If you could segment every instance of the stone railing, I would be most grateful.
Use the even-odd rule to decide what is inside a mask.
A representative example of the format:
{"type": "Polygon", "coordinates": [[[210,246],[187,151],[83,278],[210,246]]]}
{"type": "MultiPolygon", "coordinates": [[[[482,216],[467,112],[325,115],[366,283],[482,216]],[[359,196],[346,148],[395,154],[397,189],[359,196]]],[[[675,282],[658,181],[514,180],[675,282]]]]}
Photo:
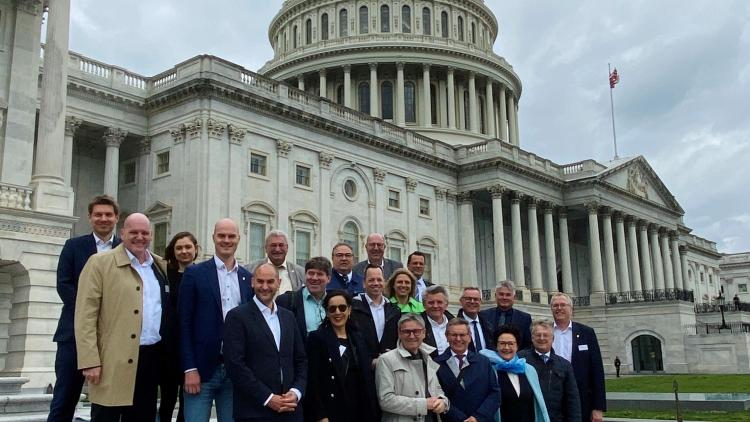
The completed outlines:
{"type": "Polygon", "coordinates": [[[694,302],[694,296],[692,291],[677,289],[657,289],[655,290],[650,290],[634,291],[614,293],[607,293],[605,297],[605,304],[610,305],[625,303],[652,302],[677,301],[694,302]]]}
{"type": "Polygon", "coordinates": [[[688,244],[700,248],[710,250],[717,253],[716,243],[700,237],[695,235],[690,234],[681,238],[688,244]]]}
{"type": "Polygon", "coordinates": [[[574,178],[591,175],[592,175],[607,168],[601,164],[591,159],[563,165],[561,167],[561,174],[567,178],[574,178]]]}
{"type": "Polygon", "coordinates": [[[695,304],[695,313],[718,313],[722,311],[721,307],[723,306],[723,310],[725,313],[734,312],[750,312],[750,303],[745,303],[741,302],[736,306],[733,301],[728,301],[723,305],[707,303],[695,304]]]}
{"type": "Polygon", "coordinates": [[[750,334],[750,324],[741,322],[734,322],[732,323],[727,323],[723,325],[721,323],[699,324],[691,324],[683,325],[683,332],[687,335],[701,335],[722,334],[745,335],[750,334]]]}
{"type": "Polygon", "coordinates": [[[32,188],[2,183],[0,186],[0,207],[7,208],[25,210],[31,210],[31,199],[33,192],[32,188]]]}

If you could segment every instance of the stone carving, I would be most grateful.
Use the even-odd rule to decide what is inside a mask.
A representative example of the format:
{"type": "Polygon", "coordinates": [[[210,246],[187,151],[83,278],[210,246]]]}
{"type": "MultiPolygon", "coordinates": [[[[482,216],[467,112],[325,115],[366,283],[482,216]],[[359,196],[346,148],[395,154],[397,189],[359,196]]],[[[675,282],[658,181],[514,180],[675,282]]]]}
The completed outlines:
{"type": "Polygon", "coordinates": [[[66,239],[70,237],[70,229],[66,228],[61,228],[56,226],[30,223],[8,220],[0,220],[0,230],[35,235],[48,236],[66,239]]]}
{"type": "Polygon", "coordinates": [[[186,127],[184,124],[180,124],[177,128],[168,130],[173,138],[174,143],[177,144],[184,142],[185,138],[186,127]]]}
{"type": "Polygon", "coordinates": [[[443,188],[435,188],[435,196],[437,200],[445,200],[448,192],[448,190],[443,188]]]}
{"type": "Polygon", "coordinates": [[[232,124],[228,124],[227,128],[229,139],[230,144],[240,145],[241,146],[247,131],[245,128],[242,128],[232,124]]]}
{"type": "Polygon", "coordinates": [[[332,162],[335,157],[332,153],[325,151],[321,151],[319,154],[319,160],[321,168],[326,169],[330,169],[331,165],[332,162]]]}
{"type": "Polygon", "coordinates": [[[118,147],[121,145],[128,133],[127,131],[119,128],[113,127],[108,127],[105,131],[103,138],[107,147],[118,147]]]}
{"type": "Polygon", "coordinates": [[[493,199],[502,198],[503,193],[506,191],[506,188],[498,184],[499,185],[494,185],[487,188],[493,199]]]}
{"type": "Polygon", "coordinates": [[[414,192],[418,184],[418,180],[411,178],[406,178],[406,186],[407,192],[414,192]]]}
{"type": "Polygon", "coordinates": [[[596,201],[590,201],[585,203],[584,202],[584,206],[587,210],[589,214],[594,214],[598,212],[600,204],[596,201]]]}
{"type": "Polygon", "coordinates": [[[185,131],[186,136],[192,139],[198,138],[201,136],[201,132],[203,124],[202,119],[196,117],[195,119],[188,123],[184,125],[185,131]]]}
{"type": "Polygon", "coordinates": [[[218,139],[222,138],[227,126],[227,124],[212,118],[207,118],[207,133],[209,138],[214,138],[218,139]]]}
{"type": "Polygon", "coordinates": [[[16,0],[16,6],[17,10],[21,10],[33,15],[37,15],[42,13],[42,0],[16,0]]]}
{"type": "Polygon", "coordinates": [[[377,168],[373,168],[373,174],[375,181],[375,183],[380,184],[382,184],[387,174],[386,170],[377,168]]]}
{"type": "Polygon", "coordinates": [[[139,149],[140,155],[146,155],[150,154],[151,150],[151,137],[149,136],[145,136],[140,140],[139,145],[139,149]]]}
{"type": "Polygon", "coordinates": [[[524,194],[518,191],[512,191],[510,195],[512,204],[513,203],[520,203],[520,202],[525,196],[524,194]]]}
{"type": "MultiPolygon", "coordinates": [[[[65,120],[65,136],[73,137],[76,131],[80,126],[82,124],[82,120],[78,118],[70,116],[67,116],[65,120]]],[[[0,128],[2,125],[1,113],[0,115],[0,128]]]]}
{"type": "Polygon", "coordinates": [[[446,195],[447,202],[451,203],[455,203],[457,198],[457,193],[454,191],[447,190],[446,195]]]}
{"type": "Polygon", "coordinates": [[[463,192],[458,192],[456,195],[456,201],[460,204],[471,204],[472,200],[472,192],[470,191],[465,191],[463,192]]]}
{"type": "Polygon", "coordinates": [[[627,189],[630,193],[643,197],[648,200],[648,194],[647,183],[646,179],[642,173],[640,167],[636,166],[628,168],[627,189]]]}
{"type": "Polygon", "coordinates": [[[277,140],[277,150],[280,157],[284,157],[286,158],[290,152],[292,148],[292,144],[289,142],[281,140],[277,140]]]}

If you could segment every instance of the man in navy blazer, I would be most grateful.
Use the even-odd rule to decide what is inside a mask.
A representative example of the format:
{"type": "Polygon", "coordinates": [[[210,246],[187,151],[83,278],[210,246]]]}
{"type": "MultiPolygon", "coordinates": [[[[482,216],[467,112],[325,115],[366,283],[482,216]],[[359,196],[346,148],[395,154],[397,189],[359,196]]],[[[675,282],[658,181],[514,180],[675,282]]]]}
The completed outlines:
{"type": "Polygon", "coordinates": [[[281,280],[276,269],[272,264],[261,264],[256,270],[252,283],[255,294],[250,302],[239,306],[228,313],[224,335],[224,353],[227,370],[232,380],[234,392],[233,416],[235,421],[303,421],[301,403],[307,380],[307,360],[304,348],[304,341],[291,312],[276,305],[273,300],[281,280]]]}
{"type": "Polygon", "coordinates": [[[228,312],[235,307],[250,300],[252,295],[250,284],[252,276],[246,269],[238,265],[234,255],[238,245],[240,237],[236,223],[230,219],[222,219],[217,222],[214,228],[213,237],[215,248],[215,256],[204,262],[188,267],[185,272],[181,284],[179,298],[180,334],[180,347],[182,367],[185,373],[184,391],[185,421],[208,421],[211,413],[212,402],[215,402],[218,422],[232,421],[232,385],[225,371],[222,344],[225,318],[228,312]]]}
{"type": "Polygon", "coordinates": [[[83,376],[77,365],[77,352],[74,333],[74,313],[77,294],[79,277],[88,259],[96,253],[112,249],[120,244],[120,240],[115,234],[115,227],[119,218],[119,206],[114,199],[106,195],[101,195],[93,198],[88,207],[88,217],[93,232],[88,234],[67,240],[61,252],[57,269],[57,290],[63,304],[58,326],[53,338],[58,346],[55,363],[56,380],[49,412],[48,421],[69,421],[73,419],[84,381],[83,376]]]}
{"type": "Polygon", "coordinates": [[[476,353],[483,349],[488,348],[492,350],[496,350],[496,345],[491,344],[493,336],[490,330],[490,324],[479,314],[482,300],[480,288],[471,286],[464,288],[460,300],[461,308],[458,312],[458,317],[466,320],[469,324],[472,339],[468,349],[476,353]]]}
{"type": "Polygon", "coordinates": [[[554,337],[553,348],[556,354],[568,360],[572,364],[580,397],[582,422],[601,422],[606,408],[606,398],[603,363],[597,337],[593,329],[583,324],[572,322],[573,307],[571,298],[563,293],[558,293],[553,296],[550,304],[554,320],[554,337]]]}
{"type": "Polygon", "coordinates": [[[480,316],[489,324],[488,330],[492,333],[496,332],[499,327],[503,325],[511,325],[516,327],[521,333],[522,338],[519,347],[519,351],[525,349],[532,347],[530,330],[531,324],[531,315],[513,307],[515,299],[515,285],[510,281],[506,280],[498,284],[495,290],[496,308],[486,309],[480,312],[480,316]]]}
{"type": "Polygon", "coordinates": [[[447,336],[450,347],[443,353],[434,359],[440,366],[437,373],[438,379],[444,392],[450,401],[451,405],[449,411],[440,417],[444,422],[464,422],[473,418],[473,422],[490,422],[495,420],[495,416],[500,404],[500,389],[496,373],[487,358],[470,350],[469,346],[471,339],[469,324],[466,320],[458,318],[449,321],[447,329],[447,336]]]}
{"type": "Polygon", "coordinates": [[[341,242],[335,245],[332,250],[332,267],[330,281],[327,287],[327,291],[334,290],[345,290],[353,297],[360,293],[364,293],[364,278],[362,274],[353,272],[353,249],[349,244],[341,242]]]}

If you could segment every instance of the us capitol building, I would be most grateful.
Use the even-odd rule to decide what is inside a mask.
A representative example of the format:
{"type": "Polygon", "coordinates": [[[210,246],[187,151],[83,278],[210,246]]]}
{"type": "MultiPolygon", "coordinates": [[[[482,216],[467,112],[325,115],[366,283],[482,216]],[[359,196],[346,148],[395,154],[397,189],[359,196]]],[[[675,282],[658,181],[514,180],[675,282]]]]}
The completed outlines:
{"type": "MultiPolygon", "coordinates": [[[[498,35],[498,20],[482,0],[286,1],[269,26],[268,37],[275,54],[257,73],[212,55],[195,56],[155,76],[146,76],[69,51],[70,0],[0,0],[0,368],[3,376],[30,377],[27,387],[43,387],[54,381],[55,344],[51,341],[61,307],[55,286],[58,255],[66,238],[88,232],[86,205],[92,196],[103,192],[117,197],[125,214],[143,210],[153,222],[153,249],[161,254],[172,234],[185,229],[196,233],[205,258],[214,253],[210,235],[215,221],[227,215],[240,223],[243,239],[237,254],[242,263],[263,257],[264,235],[274,228],[290,233],[289,258],[301,264],[313,255],[329,255],[334,242],[349,242],[360,259],[365,258],[364,239],[369,232],[385,233],[388,257],[403,261],[413,249],[427,253],[427,278],[448,287],[455,303],[463,285],[483,288],[487,306],[494,306],[493,288],[498,281],[511,278],[518,286],[516,306],[537,316],[548,315],[548,295],[561,290],[576,298],[576,319],[596,327],[608,372],[615,372],[611,361],[618,355],[627,374],[642,371],[750,373],[748,313],[727,313],[729,329],[717,330],[723,256],[713,242],[693,235],[683,221],[684,210],[643,156],[602,163],[589,159],[562,165],[523,149],[518,124],[523,84],[510,63],[491,50],[498,35]],[[39,55],[42,18],[47,22],[46,46],[39,55]]],[[[728,300],[748,282],[747,255],[722,295],[728,300]]]]}

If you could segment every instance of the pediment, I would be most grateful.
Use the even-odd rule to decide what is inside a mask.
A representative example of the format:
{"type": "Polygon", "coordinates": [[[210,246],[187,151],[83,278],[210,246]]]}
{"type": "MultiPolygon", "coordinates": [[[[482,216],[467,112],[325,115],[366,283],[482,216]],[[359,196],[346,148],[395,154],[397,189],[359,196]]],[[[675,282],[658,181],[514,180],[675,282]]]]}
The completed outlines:
{"type": "Polygon", "coordinates": [[[152,216],[166,214],[171,213],[172,207],[162,202],[157,201],[143,213],[148,216],[152,216]]]}
{"type": "Polygon", "coordinates": [[[653,169],[641,155],[632,159],[623,161],[598,175],[601,182],[612,186],[642,199],[670,209],[681,214],[685,212],[661,180],[653,169]]]}

